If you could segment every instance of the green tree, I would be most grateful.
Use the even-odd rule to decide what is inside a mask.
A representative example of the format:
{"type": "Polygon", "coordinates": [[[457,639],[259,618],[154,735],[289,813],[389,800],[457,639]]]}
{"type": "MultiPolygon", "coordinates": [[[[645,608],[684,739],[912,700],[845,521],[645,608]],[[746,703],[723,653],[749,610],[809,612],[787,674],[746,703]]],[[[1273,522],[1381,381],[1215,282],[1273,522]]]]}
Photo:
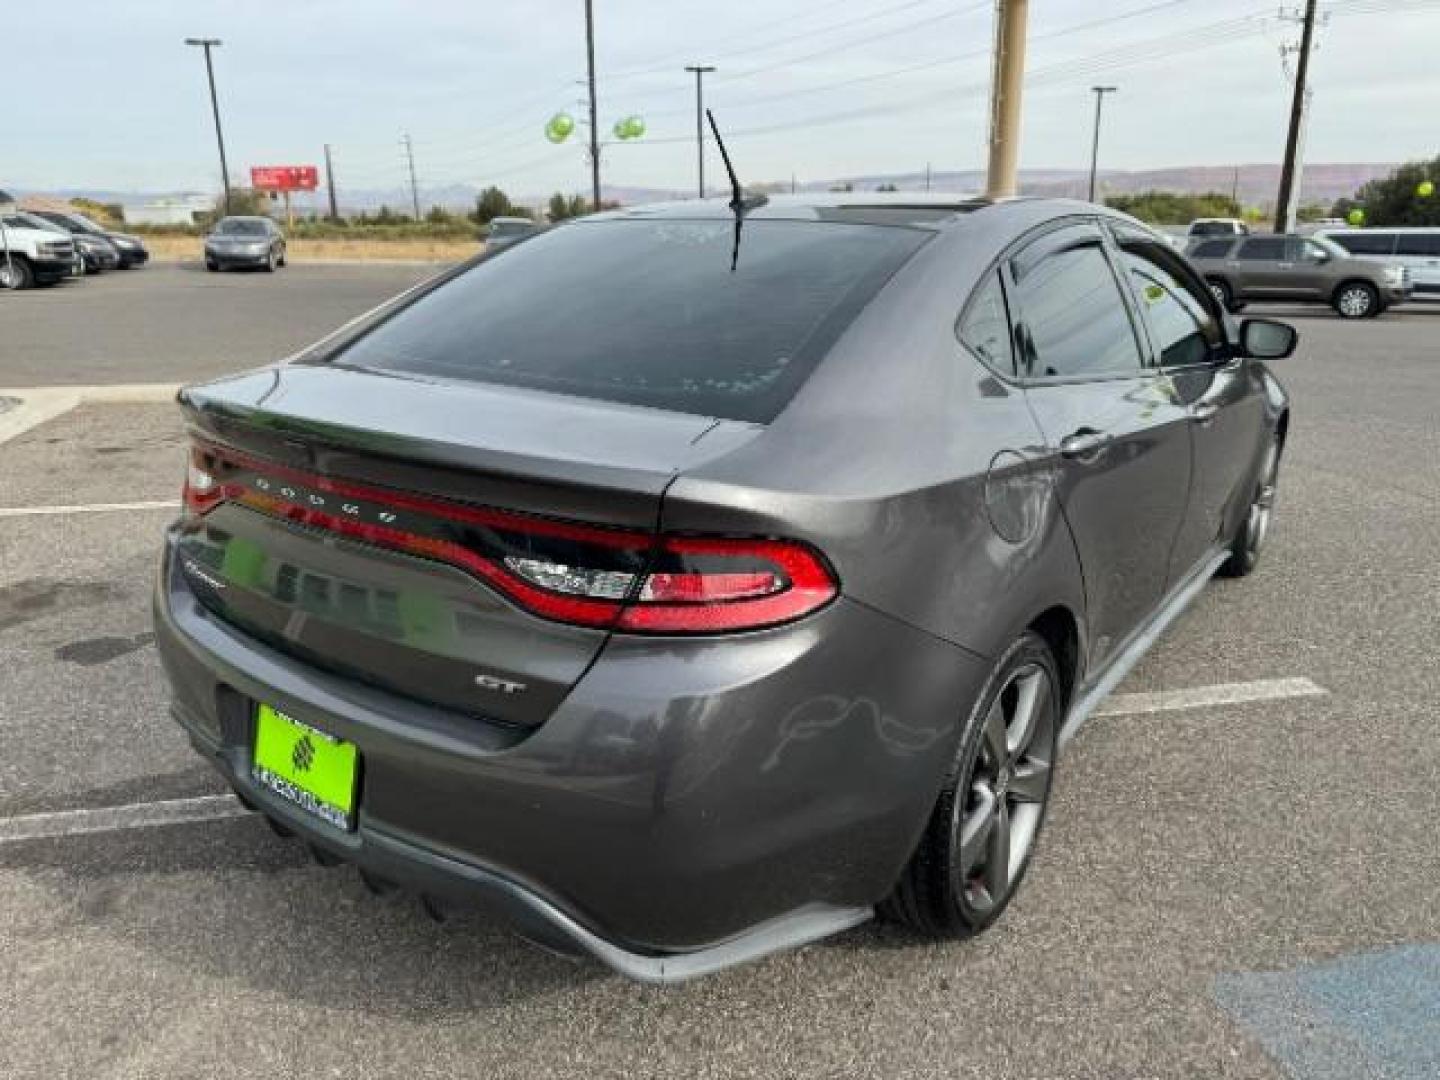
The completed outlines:
{"type": "Polygon", "coordinates": [[[590,212],[590,205],[584,197],[577,194],[568,197],[558,191],[548,201],[547,215],[552,222],[558,222],[583,216],[590,212]]]}
{"type": "Polygon", "coordinates": [[[498,216],[516,216],[516,209],[507,194],[494,185],[486,188],[477,196],[475,208],[469,217],[478,224],[485,225],[498,216]]]}
{"type": "Polygon", "coordinates": [[[1385,177],[1370,181],[1359,189],[1347,210],[1356,205],[1364,209],[1367,226],[1397,227],[1414,226],[1440,226],[1440,192],[1426,196],[1419,195],[1418,188],[1426,180],[1440,187],[1440,155],[1430,161],[1417,161],[1404,164],[1385,177]]]}
{"type": "Polygon", "coordinates": [[[1113,195],[1106,198],[1106,205],[1154,225],[1185,225],[1199,217],[1240,217],[1242,212],[1239,204],[1229,196],[1221,193],[1190,194],[1159,191],[1151,191],[1132,195],[1113,195]]]}

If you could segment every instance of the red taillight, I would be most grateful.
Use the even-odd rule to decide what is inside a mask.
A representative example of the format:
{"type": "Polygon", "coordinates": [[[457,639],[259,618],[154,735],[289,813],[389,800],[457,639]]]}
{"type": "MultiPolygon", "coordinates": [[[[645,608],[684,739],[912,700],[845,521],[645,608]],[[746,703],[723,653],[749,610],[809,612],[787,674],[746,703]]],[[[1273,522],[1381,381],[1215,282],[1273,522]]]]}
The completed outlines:
{"type": "Polygon", "coordinates": [[[224,487],[215,472],[215,456],[204,448],[196,446],[191,448],[187,462],[182,499],[185,510],[189,513],[198,516],[207,512],[224,499],[225,495],[224,487]]]}
{"type": "Polygon", "coordinates": [[[753,629],[791,621],[825,606],[838,592],[835,579],[820,557],[806,545],[790,541],[726,538],[661,537],[652,565],[636,597],[621,613],[616,629],[653,633],[704,633],[753,629]]]}
{"type": "Polygon", "coordinates": [[[818,610],[838,594],[838,583],[819,555],[806,544],[783,540],[666,536],[559,521],[370,487],[272,464],[232,450],[197,445],[192,451],[183,500],[189,513],[198,517],[228,499],[265,514],[457,567],[484,581],[532,614],[561,622],[650,634],[691,634],[757,629],[791,621],[818,610]]]}

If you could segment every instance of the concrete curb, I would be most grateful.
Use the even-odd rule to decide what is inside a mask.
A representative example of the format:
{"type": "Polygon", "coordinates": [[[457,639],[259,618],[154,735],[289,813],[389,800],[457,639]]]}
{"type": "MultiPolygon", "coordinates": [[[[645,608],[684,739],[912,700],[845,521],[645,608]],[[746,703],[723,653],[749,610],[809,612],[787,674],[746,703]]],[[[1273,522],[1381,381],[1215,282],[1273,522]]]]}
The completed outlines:
{"type": "Polygon", "coordinates": [[[117,385],[44,387],[8,390],[0,388],[0,398],[16,399],[19,403],[0,413],[0,444],[4,444],[42,424],[59,417],[83,404],[126,404],[165,403],[173,400],[181,384],[115,384],[117,385]]]}

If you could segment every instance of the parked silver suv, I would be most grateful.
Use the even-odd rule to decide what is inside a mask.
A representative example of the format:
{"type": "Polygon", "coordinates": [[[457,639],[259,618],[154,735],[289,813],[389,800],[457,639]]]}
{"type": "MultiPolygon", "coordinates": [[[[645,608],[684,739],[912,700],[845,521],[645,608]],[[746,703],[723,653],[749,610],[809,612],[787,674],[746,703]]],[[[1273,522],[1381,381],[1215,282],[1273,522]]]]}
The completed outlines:
{"type": "Polygon", "coordinates": [[[1413,288],[1409,274],[1403,268],[1355,258],[1342,247],[1327,238],[1284,235],[1268,235],[1239,238],[1211,238],[1192,243],[1188,253],[1216,296],[1231,312],[1240,311],[1250,300],[1327,303],[1343,318],[1356,319],[1377,316],[1393,304],[1409,299],[1413,288]]]}

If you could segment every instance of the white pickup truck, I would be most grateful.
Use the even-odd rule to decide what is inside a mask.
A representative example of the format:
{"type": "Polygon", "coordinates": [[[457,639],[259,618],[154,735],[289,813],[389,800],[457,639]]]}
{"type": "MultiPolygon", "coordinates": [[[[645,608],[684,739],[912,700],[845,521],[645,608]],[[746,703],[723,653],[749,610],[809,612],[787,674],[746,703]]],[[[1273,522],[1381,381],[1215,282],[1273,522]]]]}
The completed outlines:
{"type": "Polygon", "coordinates": [[[37,284],[50,284],[77,273],[77,259],[74,241],[66,234],[38,228],[25,216],[13,212],[0,214],[0,289],[25,289],[37,284]]]}

